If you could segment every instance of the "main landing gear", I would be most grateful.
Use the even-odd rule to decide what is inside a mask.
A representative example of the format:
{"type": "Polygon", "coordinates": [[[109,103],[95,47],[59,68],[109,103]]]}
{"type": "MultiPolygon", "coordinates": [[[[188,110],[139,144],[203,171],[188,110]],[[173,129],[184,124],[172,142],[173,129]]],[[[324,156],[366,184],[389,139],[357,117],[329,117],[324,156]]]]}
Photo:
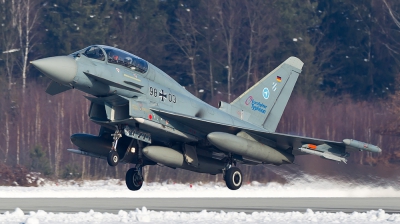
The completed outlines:
{"type": "Polygon", "coordinates": [[[126,174],[126,180],[125,178],[127,188],[132,191],[136,191],[140,189],[142,187],[144,178],[143,179],[142,171],[142,167],[140,164],[139,166],[129,169],[126,174]]]}
{"type": "Polygon", "coordinates": [[[236,190],[240,188],[242,184],[243,178],[243,177],[242,173],[240,169],[236,167],[232,167],[227,170],[226,170],[224,175],[224,179],[228,188],[232,190],[236,190]]]}
{"type": "Polygon", "coordinates": [[[117,147],[118,141],[122,136],[121,132],[119,128],[118,127],[114,134],[112,134],[113,138],[112,148],[111,149],[107,157],[107,161],[110,166],[115,166],[118,164],[119,160],[119,156],[117,152],[117,147]]]}
{"type": "Polygon", "coordinates": [[[224,179],[226,183],[226,186],[231,190],[236,190],[240,188],[242,184],[243,178],[243,176],[241,170],[237,167],[233,167],[232,164],[235,164],[236,166],[236,162],[231,159],[233,158],[230,158],[230,162],[229,162],[225,171],[224,172],[224,179]]]}

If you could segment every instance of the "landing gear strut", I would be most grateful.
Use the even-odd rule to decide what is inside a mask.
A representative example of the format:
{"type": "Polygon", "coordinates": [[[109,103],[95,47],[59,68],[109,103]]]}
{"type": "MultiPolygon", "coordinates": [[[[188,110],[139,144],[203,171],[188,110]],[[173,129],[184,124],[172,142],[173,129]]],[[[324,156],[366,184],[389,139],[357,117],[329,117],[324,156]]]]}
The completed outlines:
{"type": "Polygon", "coordinates": [[[241,171],[238,167],[232,167],[232,163],[233,164],[236,166],[236,162],[231,158],[230,158],[229,162],[223,176],[227,187],[232,190],[236,190],[240,188],[242,184],[243,178],[242,172],[241,171]]]}
{"type": "Polygon", "coordinates": [[[143,174],[143,166],[144,168],[142,154],[143,147],[143,143],[139,140],[137,140],[137,145],[138,149],[137,154],[138,159],[137,157],[138,162],[135,168],[132,168],[127,171],[125,180],[127,188],[132,191],[136,191],[140,189],[142,187],[144,179],[143,174]]]}
{"type": "Polygon", "coordinates": [[[118,126],[117,129],[113,135],[112,133],[113,139],[112,147],[107,157],[107,161],[110,166],[115,166],[118,164],[119,160],[119,156],[117,152],[117,147],[118,141],[122,136],[121,132],[119,128],[118,126]]]}
{"type": "Polygon", "coordinates": [[[142,167],[143,166],[139,165],[137,167],[129,169],[126,174],[126,186],[127,186],[129,190],[136,191],[140,189],[142,187],[143,183],[142,167]]]}

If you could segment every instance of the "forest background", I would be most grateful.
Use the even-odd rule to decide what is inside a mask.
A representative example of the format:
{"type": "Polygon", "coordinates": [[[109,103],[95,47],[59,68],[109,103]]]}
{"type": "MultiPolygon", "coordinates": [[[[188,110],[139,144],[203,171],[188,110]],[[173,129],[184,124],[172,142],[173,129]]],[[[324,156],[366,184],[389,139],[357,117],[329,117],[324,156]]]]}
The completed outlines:
{"type": "MultiPolygon", "coordinates": [[[[71,134],[80,132],[97,134],[100,127],[89,121],[87,114],[89,102],[83,97],[84,93],[73,90],[51,97],[44,92],[49,80],[28,63],[39,58],[69,54],[90,45],[99,44],[111,45],[135,54],[159,67],[196,96],[214,106],[221,100],[229,103],[290,56],[299,57],[305,65],[278,128],[278,132],[340,141],[347,137],[379,145],[383,150],[382,154],[360,153],[352,154],[347,165],[324,160],[311,156],[302,157],[284,171],[268,166],[242,167],[246,181],[257,180],[261,182],[286,180],[282,176],[301,172],[314,174],[354,176],[357,170],[367,177],[371,172],[391,178],[400,166],[400,88],[400,2],[395,0],[189,0],[12,0],[0,0],[0,138],[0,152],[1,184],[15,184],[19,172],[38,172],[49,178],[95,179],[100,178],[123,178],[129,165],[121,165],[113,169],[102,160],[71,154],[65,149],[74,148],[69,138],[71,134]]],[[[221,176],[198,174],[157,166],[146,168],[146,181],[221,181],[221,176]]]]}

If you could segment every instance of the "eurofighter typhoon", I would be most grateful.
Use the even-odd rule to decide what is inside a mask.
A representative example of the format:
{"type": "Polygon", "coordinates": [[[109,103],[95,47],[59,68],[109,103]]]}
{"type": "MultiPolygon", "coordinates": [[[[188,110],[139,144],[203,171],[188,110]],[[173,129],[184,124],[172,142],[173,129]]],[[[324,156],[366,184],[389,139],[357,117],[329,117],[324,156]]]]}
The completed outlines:
{"type": "Polygon", "coordinates": [[[229,189],[236,190],[241,187],[243,178],[241,170],[235,165],[239,163],[248,165],[267,164],[277,165],[292,164],[296,156],[312,154],[325,159],[346,163],[350,152],[356,150],[380,153],[382,149],[373,145],[350,139],[345,139],[340,142],[276,133],[276,129],[303,66],[303,62],[295,57],[290,57],[231,103],[219,102],[218,109],[197,98],[161,70],[137,56],[116,48],[100,45],[93,45],[69,55],[52,57],[31,61],[33,65],[52,80],[46,91],[49,95],[55,95],[74,88],[89,94],[86,98],[91,102],[88,114],[91,120],[101,126],[98,136],[83,133],[73,134],[70,139],[79,149],[67,149],[73,153],[105,159],[111,167],[121,163],[129,163],[136,164],[134,168],[129,169],[126,174],[126,184],[129,190],[138,191],[143,185],[142,168],[147,165],[162,165],[173,168],[179,168],[201,173],[222,174],[229,189]]]}

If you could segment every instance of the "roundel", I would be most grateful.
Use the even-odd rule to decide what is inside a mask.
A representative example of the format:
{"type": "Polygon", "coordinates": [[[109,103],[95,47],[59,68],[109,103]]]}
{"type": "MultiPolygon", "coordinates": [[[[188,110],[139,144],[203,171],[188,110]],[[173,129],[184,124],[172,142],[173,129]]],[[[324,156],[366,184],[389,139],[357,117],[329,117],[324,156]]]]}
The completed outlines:
{"type": "Polygon", "coordinates": [[[268,99],[270,95],[269,89],[268,88],[264,88],[263,90],[263,94],[262,92],[264,99],[268,99]]]}

